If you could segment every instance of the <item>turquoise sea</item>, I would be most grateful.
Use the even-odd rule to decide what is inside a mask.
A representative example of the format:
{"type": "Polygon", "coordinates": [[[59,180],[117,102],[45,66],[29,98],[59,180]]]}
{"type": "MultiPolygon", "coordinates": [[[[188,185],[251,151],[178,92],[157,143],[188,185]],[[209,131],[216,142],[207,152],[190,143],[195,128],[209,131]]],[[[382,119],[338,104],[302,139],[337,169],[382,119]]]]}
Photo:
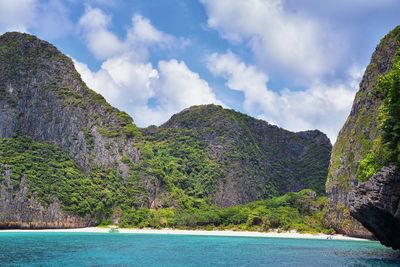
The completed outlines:
{"type": "Polygon", "coordinates": [[[267,238],[193,236],[171,235],[129,234],[64,233],[63,233],[0,233],[0,266],[153,266],[295,266],[400,266],[400,254],[375,242],[323,240],[267,238]]]}

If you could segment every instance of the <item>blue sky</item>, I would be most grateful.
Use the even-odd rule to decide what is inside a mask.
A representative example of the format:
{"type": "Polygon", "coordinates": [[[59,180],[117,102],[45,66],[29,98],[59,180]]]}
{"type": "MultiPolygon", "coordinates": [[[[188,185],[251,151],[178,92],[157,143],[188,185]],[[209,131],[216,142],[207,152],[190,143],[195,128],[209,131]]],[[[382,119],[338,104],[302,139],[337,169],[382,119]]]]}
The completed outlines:
{"type": "Polygon", "coordinates": [[[155,1],[135,0],[130,1],[96,0],[89,1],[67,0],[63,1],[19,0],[0,0],[0,33],[8,31],[19,31],[31,33],[54,44],[64,53],[72,58],[83,79],[91,88],[100,93],[113,105],[129,113],[139,126],[164,123],[172,114],[192,105],[214,103],[243,112],[293,131],[318,129],[326,133],[334,141],[349,112],[362,75],[379,40],[389,31],[400,23],[400,0],[337,0],[333,1],[289,0],[164,0],[155,1]]]}

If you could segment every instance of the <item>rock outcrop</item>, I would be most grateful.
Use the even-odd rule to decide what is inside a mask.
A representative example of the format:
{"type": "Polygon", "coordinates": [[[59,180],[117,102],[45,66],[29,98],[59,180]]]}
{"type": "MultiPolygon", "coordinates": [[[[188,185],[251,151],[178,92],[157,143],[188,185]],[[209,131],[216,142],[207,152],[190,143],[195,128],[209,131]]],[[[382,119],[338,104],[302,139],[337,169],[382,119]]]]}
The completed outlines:
{"type": "Polygon", "coordinates": [[[393,165],[388,167],[384,167],[367,181],[360,184],[350,192],[349,196],[350,214],[360,222],[366,229],[370,230],[381,243],[395,249],[400,249],[400,172],[398,168],[393,165]]]}
{"type": "Polygon", "coordinates": [[[359,179],[359,162],[364,159],[374,146],[374,142],[382,136],[382,132],[379,126],[379,113],[383,100],[375,91],[376,84],[379,77],[391,70],[394,59],[400,48],[400,27],[398,27],[384,37],[374,52],[370,63],[366,70],[360,85],[360,89],[356,95],[351,112],[339,134],[336,142],[333,147],[326,186],[326,190],[329,198],[329,211],[326,220],[328,224],[332,225],[337,232],[347,235],[370,238],[374,236],[360,224],[360,223],[350,216],[350,210],[349,195],[350,191],[358,186],[361,181],[359,179]]]}

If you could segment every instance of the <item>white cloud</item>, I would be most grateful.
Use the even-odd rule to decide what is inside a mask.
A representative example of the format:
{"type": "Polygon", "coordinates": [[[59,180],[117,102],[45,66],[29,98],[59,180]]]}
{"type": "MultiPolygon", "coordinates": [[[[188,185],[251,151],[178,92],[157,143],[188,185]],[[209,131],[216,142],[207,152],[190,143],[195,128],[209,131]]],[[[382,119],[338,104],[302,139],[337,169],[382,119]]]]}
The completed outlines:
{"type": "Polygon", "coordinates": [[[122,108],[121,106],[129,107],[133,103],[146,103],[148,99],[154,96],[154,92],[152,82],[156,79],[158,79],[158,72],[148,63],[142,63],[131,61],[129,57],[122,55],[124,56],[112,58],[104,62],[99,70],[95,72],[91,71],[86,64],[74,60],[75,66],[85,82],[92,88],[102,95],[112,104],[122,108]]]}
{"type": "Polygon", "coordinates": [[[129,52],[131,57],[134,56],[139,60],[143,61],[147,59],[148,55],[149,49],[154,47],[165,48],[171,48],[174,46],[184,46],[187,42],[186,40],[176,38],[160,31],[155,28],[148,19],[138,14],[134,14],[132,17],[132,26],[128,29],[126,38],[122,40],[109,29],[112,19],[112,17],[106,14],[100,9],[87,6],[84,14],[79,21],[79,26],[89,49],[97,58],[102,60],[125,53],[129,52]]]}
{"type": "Polygon", "coordinates": [[[79,25],[84,32],[84,36],[89,49],[97,58],[101,59],[105,59],[109,57],[114,56],[126,49],[124,43],[118,39],[116,35],[107,29],[111,21],[111,17],[105,14],[102,10],[95,8],[87,7],[84,15],[79,19],[79,25]]]}
{"type": "Polygon", "coordinates": [[[148,19],[138,14],[132,15],[132,26],[127,30],[126,37],[122,40],[109,30],[113,18],[97,8],[87,7],[84,14],[79,21],[79,25],[90,51],[98,58],[104,60],[99,70],[93,72],[85,64],[75,61],[75,66],[85,82],[92,88],[101,94],[113,105],[131,114],[139,126],[158,125],[166,121],[172,115],[192,105],[201,104],[220,103],[206,81],[202,80],[198,74],[190,70],[184,62],[173,59],[159,62],[156,68],[148,61],[148,54],[150,49],[156,47],[164,49],[169,49],[176,45],[182,47],[187,43],[185,39],[175,37],[158,30],[148,19]]]}
{"type": "Polygon", "coordinates": [[[234,43],[245,42],[250,46],[256,60],[262,66],[266,66],[268,71],[279,69],[283,71],[289,71],[299,79],[306,81],[311,78],[329,73],[334,69],[346,47],[339,36],[321,26],[320,22],[314,21],[309,17],[303,17],[299,14],[286,11],[281,0],[258,0],[238,1],[222,0],[218,1],[208,0],[201,0],[206,8],[208,16],[208,25],[216,30],[225,38],[234,43]]]}
{"type": "Polygon", "coordinates": [[[146,101],[150,98],[154,96],[154,90],[153,81],[159,78],[157,70],[153,69],[152,65],[150,63],[146,63],[136,62],[134,58],[130,58],[129,55],[124,54],[119,57],[109,59],[102,64],[102,69],[107,72],[114,82],[118,88],[125,88],[130,91],[125,93],[131,92],[133,94],[130,97],[135,99],[136,101],[141,102],[146,101]]]}
{"type": "Polygon", "coordinates": [[[127,38],[130,43],[141,42],[148,44],[155,44],[153,43],[162,44],[169,44],[173,42],[175,38],[156,29],[151,23],[148,19],[136,13],[132,18],[132,26],[128,33],[128,38],[127,38]]]}
{"type": "Polygon", "coordinates": [[[317,81],[313,82],[310,87],[303,91],[291,91],[287,89],[280,92],[273,91],[268,86],[268,76],[254,66],[244,64],[234,53],[228,52],[224,54],[213,54],[209,57],[207,66],[211,73],[226,79],[226,86],[231,89],[243,92],[245,100],[244,103],[244,110],[249,113],[265,120],[269,122],[290,130],[297,131],[312,129],[319,129],[327,134],[332,141],[334,141],[339,130],[343,124],[350,109],[355,95],[362,72],[356,68],[350,70],[348,80],[336,82],[328,85],[317,81]]]}
{"type": "Polygon", "coordinates": [[[169,61],[160,61],[158,66],[160,77],[158,85],[158,90],[157,94],[158,100],[163,109],[171,115],[176,112],[193,105],[214,103],[221,104],[216,98],[216,97],[206,81],[201,79],[198,73],[192,72],[183,61],[178,61],[174,59],[169,61]]]}
{"type": "Polygon", "coordinates": [[[212,90],[206,81],[202,80],[197,73],[192,72],[183,61],[172,60],[159,62],[158,69],[154,69],[150,63],[140,63],[131,61],[129,57],[122,56],[109,59],[102,64],[101,69],[96,72],[92,72],[85,64],[75,61],[75,66],[88,86],[104,96],[110,103],[131,114],[139,126],[147,126],[153,124],[159,125],[167,120],[172,115],[188,107],[193,105],[215,103],[220,104],[212,90]]]}

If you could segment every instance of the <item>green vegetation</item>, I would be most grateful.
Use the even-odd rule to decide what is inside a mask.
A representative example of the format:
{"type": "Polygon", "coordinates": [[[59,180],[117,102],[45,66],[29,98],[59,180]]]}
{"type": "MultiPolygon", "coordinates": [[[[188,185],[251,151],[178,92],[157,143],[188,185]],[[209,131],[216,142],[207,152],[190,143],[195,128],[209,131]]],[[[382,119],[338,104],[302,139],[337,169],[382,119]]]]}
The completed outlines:
{"type": "Polygon", "coordinates": [[[301,232],[320,232],[331,233],[332,229],[325,228],[322,223],[326,210],[326,197],[314,198],[315,194],[312,190],[303,190],[297,193],[288,193],[283,196],[261,201],[252,202],[247,204],[225,208],[219,208],[211,206],[204,206],[197,208],[187,209],[165,208],[156,210],[143,208],[123,214],[120,223],[121,227],[149,227],[158,228],[167,227],[191,229],[225,229],[259,231],[267,231],[273,229],[278,229],[283,231],[292,230],[297,230],[301,232]]]}
{"type": "Polygon", "coordinates": [[[379,128],[383,134],[374,140],[371,150],[366,155],[359,163],[357,173],[357,177],[359,181],[366,181],[382,167],[391,164],[396,165],[400,165],[400,49],[393,61],[391,70],[379,77],[375,86],[375,95],[383,100],[380,107],[378,119],[379,121],[379,128]]]}
{"type": "MultiPolygon", "coordinates": [[[[32,196],[45,206],[57,200],[61,202],[64,210],[79,215],[90,214],[101,220],[105,220],[111,217],[114,207],[121,207],[123,212],[140,207],[144,203],[149,203],[153,201],[142,183],[146,182],[153,183],[161,195],[154,196],[165,205],[180,208],[197,208],[211,202],[210,196],[212,192],[214,177],[218,177],[217,166],[206,157],[204,152],[193,143],[183,139],[173,145],[166,142],[154,144],[149,142],[142,144],[142,159],[135,165],[126,155],[121,158],[123,162],[131,165],[132,171],[130,176],[124,179],[115,169],[105,170],[93,167],[89,176],[84,174],[68,156],[59,148],[55,145],[42,142],[37,142],[25,137],[0,139],[0,173],[4,174],[6,170],[10,170],[10,178],[12,185],[12,190],[17,191],[24,177],[32,196]]],[[[5,179],[5,175],[1,175],[1,179],[5,179]]]]}
{"type": "MultiPolygon", "coordinates": [[[[68,206],[78,201],[78,199],[74,200],[71,196],[80,191],[83,185],[89,181],[80,170],[76,167],[75,162],[71,160],[59,149],[56,146],[45,143],[35,142],[30,139],[24,138],[9,138],[5,139],[0,139],[0,172],[3,174],[8,170],[10,173],[10,179],[12,190],[16,192],[19,188],[23,178],[30,189],[31,196],[32,194],[44,204],[50,204],[57,198],[68,206]]],[[[5,175],[2,175],[2,179],[5,179],[5,175]]]]}
{"type": "Polygon", "coordinates": [[[206,150],[212,159],[219,164],[224,177],[245,177],[253,184],[259,184],[261,188],[257,190],[257,198],[261,199],[274,195],[281,195],[294,187],[293,183],[299,183],[304,188],[311,188],[321,195],[325,192],[324,188],[331,148],[328,138],[325,144],[321,142],[319,144],[312,142],[318,137],[322,137],[323,133],[312,132],[301,134],[289,132],[235,111],[225,109],[219,106],[210,105],[192,107],[173,116],[163,127],[151,135],[152,140],[176,140],[181,136],[189,136],[201,145],[202,149],[206,150]]]}
{"type": "MultiPolygon", "coordinates": [[[[43,142],[38,142],[26,137],[1,139],[0,158],[3,168],[10,169],[14,183],[13,190],[17,191],[22,177],[24,177],[31,193],[44,206],[58,200],[66,211],[79,215],[89,214],[100,221],[109,220],[118,207],[124,218],[128,218],[132,211],[142,208],[170,208],[187,211],[195,209],[202,211],[212,206],[217,187],[217,183],[226,177],[226,171],[238,171],[240,175],[248,175],[252,183],[256,184],[255,175],[265,175],[267,179],[260,190],[263,194],[256,196],[260,199],[282,194],[285,189],[277,190],[279,184],[268,177],[267,169],[263,168],[263,161],[267,161],[258,142],[248,129],[249,117],[217,108],[221,117],[232,116],[231,120],[242,123],[245,133],[241,133],[240,138],[249,140],[234,141],[233,129],[224,130],[219,127],[214,128],[219,132],[221,145],[224,150],[223,159],[216,159],[207,140],[198,137],[214,135],[212,126],[194,128],[174,127],[155,129],[155,133],[140,132],[126,113],[115,111],[118,115],[117,125],[96,129],[104,136],[115,138],[121,136],[121,129],[130,129],[132,136],[140,137],[135,145],[140,151],[139,161],[135,162],[126,154],[121,154],[121,162],[127,165],[130,174],[126,177],[119,173],[117,165],[106,169],[100,168],[91,162],[87,173],[83,173],[73,160],[56,145],[43,142]],[[245,166],[246,170],[240,170],[241,166],[245,166]],[[246,147],[246,141],[251,145],[246,147]]],[[[91,131],[87,128],[82,128],[89,149],[93,149],[94,141],[91,131]]],[[[308,165],[321,164],[312,159],[318,157],[314,155],[305,155],[308,165]]],[[[273,166],[277,170],[288,164],[282,160],[273,166]]],[[[307,174],[308,166],[300,164],[294,168],[304,169],[301,173],[307,174]]],[[[311,147],[310,151],[330,155],[316,147],[311,147]]],[[[282,183],[289,179],[285,177],[285,173],[278,173],[282,183]]],[[[198,120],[211,121],[207,116],[195,116],[198,120]]],[[[61,91],[65,95],[75,95],[66,89],[61,91]]],[[[310,185],[321,182],[311,180],[310,185]]],[[[313,190],[320,187],[314,186],[313,190]]]]}
{"type": "Polygon", "coordinates": [[[385,163],[394,164],[400,164],[400,49],[395,57],[391,71],[381,77],[378,82],[377,87],[380,92],[384,94],[384,101],[380,111],[381,129],[383,130],[382,143],[385,158],[384,159],[385,163]]]}
{"type": "MultiPolygon", "coordinates": [[[[55,201],[59,201],[65,211],[78,215],[92,215],[100,221],[109,217],[112,215],[114,205],[119,204],[134,206],[135,202],[135,197],[124,198],[125,195],[133,195],[135,188],[128,188],[125,186],[120,186],[120,175],[112,170],[107,171],[101,170],[93,170],[91,177],[86,176],[66,154],[59,148],[55,145],[42,142],[36,142],[29,138],[21,137],[16,138],[10,138],[0,139],[0,167],[1,179],[7,179],[6,173],[8,172],[11,186],[10,190],[17,192],[20,188],[23,178],[29,190],[29,197],[33,197],[39,201],[42,205],[47,206],[55,201]]],[[[128,180],[127,185],[131,184],[132,180],[128,180]]]]}
{"type": "Polygon", "coordinates": [[[149,139],[137,145],[141,152],[140,160],[136,164],[131,163],[132,175],[138,181],[146,181],[154,186],[156,191],[153,196],[149,195],[143,196],[150,207],[161,207],[192,208],[210,204],[216,180],[222,175],[220,166],[215,161],[211,160],[201,144],[189,135],[182,134],[172,139],[159,140],[149,139]],[[155,200],[156,204],[152,204],[155,200]]]}
{"type": "MultiPolygon", "coordinates": [[[[151,143],[144,144],[142,148],[144,158],[138,165],[134,164],[134,173],[122,184],[121,177],[116,171],[95,169],[91,171],[91,177],[85,175],[65,153],[55,145],[34,141],[29,138],[20,137],[0,139],[0,173],[9,175],[1,175],[1,179],[9,179],[9,185],[14,192],[19,191],[23,178],[29,189],[29,197],[33,197],[46,206],[58,200],[66,212],[82,216],[88,214],[95,217],[100,224],[110,223],[113,214],[117,209],[120,214],[120,225],[124,227],[160,227],[252,230],[265,231],[271,229],[291,230],[296,229],[300,231],[313,232],[330,231],[321,224],[325,211],[326,197],[315,198],[315,193],[310,190],[304,190],[297,193],[289,193],[283,196],[227,208],[218,208],[212,205],[210,196],[213,186],[213,177],[218,176],[217,166],[209,161],[200,147],[194,146],[189,137],[173,144],[159,143],[156,147],[151,143]],[[161,183],[164,191],[158,199],[165,204],[155,209],[141,207],[139,198],[146,197],[144,188],[140,188],[140,183],[137,179],[148,179],[155,176],[161,183]],[[172,156],[179,153],[179,158],[172,156]]],[[[124,161],[129,162],[129,158],[125,157],[124,161]]]]}
{"type": "Polygon", "coordinates": [[[59,89],[59,95],[63,98],[65,105],[67,105],[78,106],[83,107],[83,96],[77,92],[72,90],[69,88],[67,87],[66,87],[59,89]]]}
{"type": "Polygon", "coordinates": [[[360,161],[359,160],[358,171],[358,175],[357,177],[360,182],[364,182],[368,180],[371,176],[378,172],[382,165],[378,164],[377,161],[376,157],[374,153],[370,152],[360,161]]]}

